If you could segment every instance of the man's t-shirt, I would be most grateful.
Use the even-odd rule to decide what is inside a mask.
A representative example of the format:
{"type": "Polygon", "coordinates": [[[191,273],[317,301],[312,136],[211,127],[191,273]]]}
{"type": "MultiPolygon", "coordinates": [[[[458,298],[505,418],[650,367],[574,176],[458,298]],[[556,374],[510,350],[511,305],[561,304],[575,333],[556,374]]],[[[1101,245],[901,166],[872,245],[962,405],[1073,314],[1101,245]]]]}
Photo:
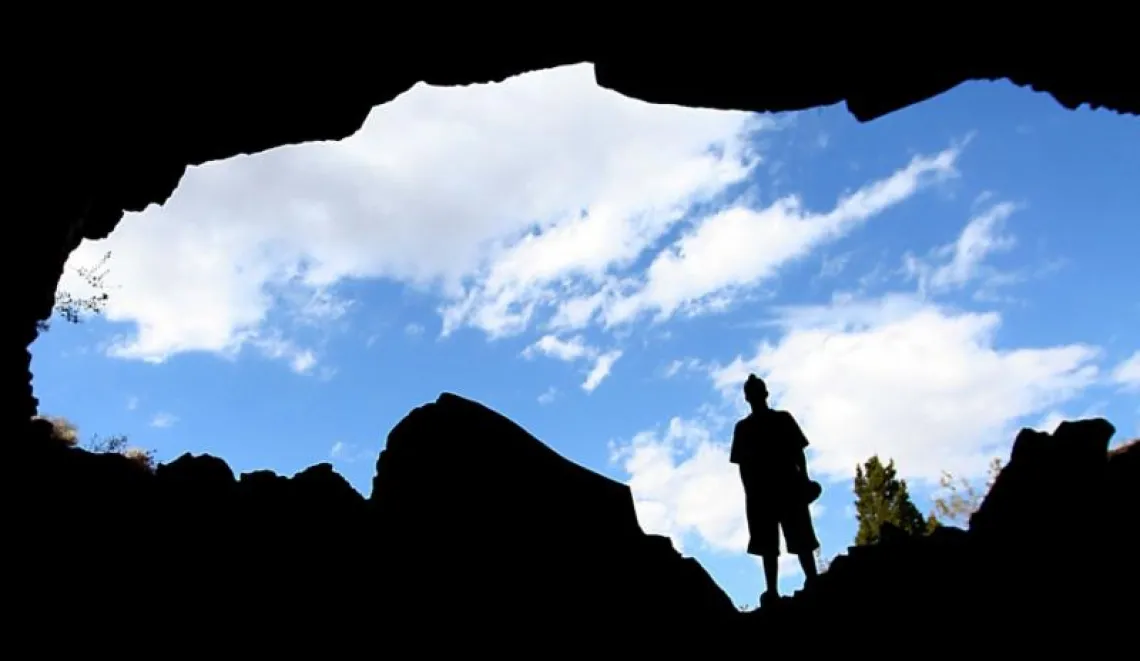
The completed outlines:
{"type": "Polygon", "coordinates": [[[730,454],[730,461],[739,465],[753,485],[765,491],[778,492],[793,489],[801,478],[796,464],[798,456],[808,445],[807,439],[792,416],[787,411],[769,410],[761,413],[754,413],[736,423],[730,454]]]}

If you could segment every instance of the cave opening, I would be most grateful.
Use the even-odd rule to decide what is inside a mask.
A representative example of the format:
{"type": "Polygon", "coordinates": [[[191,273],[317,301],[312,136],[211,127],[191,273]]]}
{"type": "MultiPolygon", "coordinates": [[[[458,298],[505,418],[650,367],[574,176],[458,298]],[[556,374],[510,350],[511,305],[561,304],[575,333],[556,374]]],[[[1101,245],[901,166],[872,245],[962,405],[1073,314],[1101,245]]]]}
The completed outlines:
{"type": "Polygon", "coordinates": [[[749,369],[767,374],[778,404],[797,412],[814,443],[810,459],[829,494],[817,509],[826,549],[842,549],[852,535],[850,473],[872,453],[894,458],[926,508],[943,470],[980,480],[990,459],[1007,453],[1017,426],[1049,427],[1062,417],[1104,415],[1127,431],[1138,423],[1127,393],[1136,384],[1136,307],[1127,308],[1130,219],[1140,203],[1129,175],[1140,170],[1136,120],[1104,111],[1066,110],[1046,96],[1004,83],[972,83],[862,125],[841,106],[770,115],[649,105],[597,86],[591,66],[576,65],[460,89],[421,85],[372,111],[361,130],[341,141],[287,146],[192,167],[167,203],[128,215],[106,239],[84,242],[72,253],[59,291],[88,296],[80,271],[106,255],[106,307],[75,325],[57,319],[32,348],[41,413],[72,418],[81,436],[122,434],[164,462],[186,451],[220,455],[239,472],[268,467],[286,475],[327,460],[366,496],[385,434],[407,411],[449,389],[488,403],[578,463],[631,485],[641,524],[697,556],[740,602],[755,594],[759,574],[741,554],[743,515],[734,469],[725,459],[726,431],[742,406],[737,387],[749,369]]]}

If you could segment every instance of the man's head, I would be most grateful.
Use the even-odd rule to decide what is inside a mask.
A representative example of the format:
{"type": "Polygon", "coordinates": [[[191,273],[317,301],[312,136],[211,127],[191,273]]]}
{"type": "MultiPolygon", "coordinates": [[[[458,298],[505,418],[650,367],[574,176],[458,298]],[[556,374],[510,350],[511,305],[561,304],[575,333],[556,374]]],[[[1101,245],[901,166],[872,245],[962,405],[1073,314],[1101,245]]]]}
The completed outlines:
{"type": "Polygon", "coordinates": [[[768,391],[765,382],[754,374],[750,374],[745,381],[743,388],[746,401],[755,409],[767,406],[768,391]]]}

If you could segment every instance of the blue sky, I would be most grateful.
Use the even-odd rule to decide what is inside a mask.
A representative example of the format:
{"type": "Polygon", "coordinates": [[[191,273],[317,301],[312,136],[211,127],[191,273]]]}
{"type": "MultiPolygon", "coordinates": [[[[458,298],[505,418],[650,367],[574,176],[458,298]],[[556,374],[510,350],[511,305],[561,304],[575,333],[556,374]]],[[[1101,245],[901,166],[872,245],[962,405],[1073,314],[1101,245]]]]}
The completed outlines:
{"type": "MultiPolygon", "coordinates": [[[[1049,97],[1003,83],[975,83],[862,126],[840,106],[772,116],[647,105],[597,88],[586,65],[530,74],[498,84],[451,89],[420,86],[373,112],[360,133],[347,141],[289,147],[191,169],[167,205],[129,215],[110,238],[79,247],[61,286],[83,293],[74,271],[112,250],[107,277],[111,298],[104,315],[74,326],[59,321],[33,346],[35,385],[42,412],[69,416],[85,435],[122,433],[168,460],[185,451],[222,455],[238,472],[267,467],[286,474],[328,460],[365,494],[387,431],[411,409],[449,390],[481,401],[513,418],[567,457],[631,485],[643,528],[670,535],[685,553],[697,556],[739,603],[756,603],[762,571],[746,554],[741,486],[725,453],[730,428],[743,409],[738,387],[750,369],[768,378],[775,405],[792,410],[812,440],[811,470],[827,487],[815,515],[826,557],[840,553],[854,536],[849,479],[856,463],[875,453],[894,458],[924,507],[942,469],[977,478],[992,456],[1004,456],[1017,427],[1051,428],[1059,418],[1102,414],[1118,425],[1118,441],[1140,434],[1139,305],[1130,263],[1140,242],[1140,121],[1101,111],[1066,112],[1049,97]]],[[[803,580],[789,561],[781,587],[788,592],[803,580]]]]}

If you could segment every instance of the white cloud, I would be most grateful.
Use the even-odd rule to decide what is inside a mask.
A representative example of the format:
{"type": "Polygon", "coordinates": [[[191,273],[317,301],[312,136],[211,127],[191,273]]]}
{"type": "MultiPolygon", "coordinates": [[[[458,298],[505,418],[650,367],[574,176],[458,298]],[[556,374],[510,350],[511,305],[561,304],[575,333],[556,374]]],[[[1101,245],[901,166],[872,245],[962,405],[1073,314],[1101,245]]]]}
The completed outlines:
{"type": "Polygon", "coordinates": [[[662,375],[665,378],[672,378],[683,371],[694,371],[702,369],[704,366],[703,362],[695,358],[687,358],[685,359],[677,359],[668,364],[664,369],[662,375]]]}
{"type": "Polygon", "coordinates": [[[910,197],[923,186],[957,174],[954,166],[959,150],[953,147],[935,156],[914,158],[909,164],[884,180],[874,182],[839,200],[833,209],[825,213],[806,212],[797,196],[786,197],[759,211],[743,207],[734,207],[708,217],[678,240],[671,248],[660,253],[648,267],[644,281],[630,294],[620,296],[605,310],[605,323],[609,325],[629,322],[642,312],[656,311],[659,321],[668,318],[679,309],[748,287],[773,276],[779,267],[806,254],[825,241],[844,235],[860,223],[910,197]]]}
{"type": "Polygon", "coordinates": [[[1112,373],[1112,378],[1113,382],[1129,390],[1140,389],[1140,351],[1136,351],[1128,358],[1118,364],[1112,373]]]}
{"type": "Polygon", "coordinates": [[[852,254],[849,252],[834,257],[826,256],[822,259],[818,278],[826,278],[835,277],[841,274],[850,262],[852,254]]]}
{"type": "MultiPolygon", "coordinates": [[[[1054,410],[1096,381],[1095,348],[1079,345],[999,350],[994,343],[1001,318],[996,314],[952,311],[912,295],[896,294],[873,300],[840,299],[828,306],[792,308],[779,311],[783,335],[776,343],[762,342],[754,355],[711,368],[713,384],[723,397],[718,405],[708,406],[694,419],[673,418],[663,431],[646,431],[613,449],[613,457],[628,474],[640,523],[647,531],[670,536],[680,549],[695,539],[714,552],[743,553],[748,542],[742,489],[736,467],[727,460],[731,421],[724,412],[744,413],[739,387],[747,373],[754,370],[767,378],[775,405],[793,411],[813,443],[808,456],[813,475],[840,480],[850,477],[856,465],[875,453],[895,459],[903,477],[936,481],[944,469],[967,478],[983,475],[991,457],[1004,453],[1024,418],[1054,410]]],[[[795,557],[781,556],[781,575],[800,573],[795,557]]],[[[812,508],[817,520],[823,508],[812,508]]]]}
{"type": "Polygon", "coordinates": [[[773,277],[781,266],[807,255],[814,247],[844,235],[863,222],[910,197],[924,187],[957,175],[955,165],[961,147],[955,145],[936,155],[915,157],[909,164],[884,179],[866,185],[854,193],[842,197],[829,212],[812,212],[804,209],[798,196],[788,196],[759,211],[745,206],[733,206],[699,220],[673,244],[657,254],[641,278],[609,278],[602,282],[599,289],[564,301],[550,324],[556,328],[569,329],[585,327],[597,314],[607,329],[636,320],[643,313],[656,312],[656,321],[662,321],[683,310],[691,314],[720,311],[730,306],[738,295],[773,277]]]}
{"type": "Polygon", "coordinates": [[[714,382],[726,397],[735,397],[744,377],[752,370],[767,379],[774,405],[792,411],[813,443],[812,469],[838,478],[849,476],[856,465],[875,453],[895,459],[902,475],[935,481],[943,469],[968,478],[982,473],[996,448],[1007,448],[1017,423],[1027,416],[1039,415],[1070,399],[1096,380],[1098,349],[1080,344],[1037,348],[1002,349],[995,346],[1000,314],[956,311],[906,295],[893,295],[870,301],[842,301],[831,305],[790,311],[782,321],[786,331],[777,342],[761,342],[752,356],[738,358],[713,373],[714,382]]]}
{"type": "Polygon", "coordinates": [[[151,420],[150,425],[156,428],[168,428],[174,425],[178,421],[178,417],[172,414],[165,412],[159,412],[154,415],[151,420]]]}
{"type": "Polygon", "coordinates": [[[136,410],[139,404],[139,398],[136,396],[129,396],[127,399],[126,407],[128,411],[132,411],[136,410]]]}
{"type": "Polygon", "coordinates": [[[1003,223],[1018,208],[1010,202],[1003,202],[992,206],[971,219],[954,243],[939,247],[925,260],[907,254],[905,268],[909,275],[918,279],[920,291],[935,293],[961,287],[972,281],[986,277],[988,284],[999,284],[1004,276],[984,263],[986,258],[994,253],[1011,249],[1017,242],[1012,235],[1003,235],[999,233],[1003,223]]]}
{"type": "Polygon", "coordinates": [[[584,338],[580,336],[573,337],[568,340],[564,340],[552,335],[545,335],[533,344],[524,349],[523,356],[530,358],[538,354],[542,354],[555,359],[565,361],[571,361],[596,355],[596,349],[586,345],[584,338]]]}
{"type": "Polygon", "coordinates": [[[647,531],[670,536],[679,548],[683,548],[688,534],[695,533],[715,551],[743,552],[747,545],[747,529],[743,516],[743,492],[735,466],[729,463],[726,444],[714,441],[708,428],[700,422],[673,417],[662,434],[649,431],[636,435],[628,445],[615,448],[613,457],[630,476],[628,483],[633,493],[640,523],[647,531]]]}
{"type": "MultiPolygon", "coordinates": [[[[736,466],[728,461],[728,441],[723,436],[726,430],[715,421],[674,417],[662,431],[654,430],[638,433],[629,443],[612,447],[611,460],[619,463],[629,476],[628,484],[633,494],[639,521],[647,532],[669,536],[680,550],[695,539],[714,552],[745,553],[748,541],[748,531],[744,507],[744,492],[736,466]]],[[[792,575],[800,571],[797,559],[786,554],[781,557],[781,575],[792,575]]],[[[818,503],[811,506],[813,519],[818,520],[825,510],[818,503]]]]}
{"type": "MultiPolygon", "coordinates": [[[[646,529],[671,535],[678,544],[693,536],[714,550],[743,553],[747,538],[742,491],[735,467],[727,460],[727,438],[731,422],[724,414],[742,415],[747,411],[739,389],[748,372],[757,372],[767,379],[775,406],[792,411],[813,443],[808,455],[813,474],[838,481],[850,478],[855,466],[875,453],[895,459],[903,477],[937,481],[944,469],[968,479],[983,474],[992,456],[1006,452],[1016,429],[1029,416],[1042,416],[1065,404],[1097,380],[1096,348],[1078,344],[1035,348],[999,348],[996,341],[1001,319],[997,313],[963,311],[941,306],[927,297],[987,273],[984,257],[1009,239],[995,239],[994,226],[1013,209],[999,204],[971,221],[954,245],[936,250],[922,275],[927,286],[914,293],[897,293],[870,299],[838,293],[829,305],[777,307],[767,328],[776,332],[776,339],[759,342],[751,356],[738,356],[725,366],[689,359],[676,361],[666,369],[666,376],[694,366],[706,370],[721,398],[694,420],[673,419],[663,433],[644,432],[614,452],[629,476],[641,522],[646,529]]],[[[781,557],[781,572],[800,571],[794,557],[781,557]]]]}
{"type": "Polygon", "coordinates": [[[301,323],[311,325],[319,325],[342,318],[346,315],[352,306],[352,301],[342,299],[326,289],[321,288],[311,290],[287,289],[279,294],[294,312],[294,319],[301,323]]]}
{"type": "Polygon", "coordinates": [[[316,358],[312,351],[308,350],[304,350],[292,359],[290,363],[292,369],[296,372],[301,373],[308,373],[316,363],[316,358]]]}
{"type": "Polygon", "coordinates": [[[1051,411],[1032,427],[1039,431],[1050,433],[1056,430],[1060,423],[1073,418],[1059,411],[1051,411]]]}
{"type": "Polygon", "coordinates": [[[605,352],[587,344],[580,334],[565,340],[552,335],[545,335],[522,351],[522,355],[528,359],[540,354],[565,362],[584,360],[590,360],[593,364],[582,385],[583,389],[588,392],[594,391],[609,374],[614,364],[621,356],[623,352],[617,349],[605,352]]]}
{"type": "Polygon", "coordinates": [[[291,341],[283,338],[279,332],[274,333],[251,339],[251,343],[262,351],[265,356],[271,359],[282,359],[287,360],[291,368],[295,373],[302,374],[310,373],[317,364],[317,357],[311,349],[301,348],[291,341]]]}
{"type": "Polygon", "coordinates": [[[587,392],[591,392],[596,389],[604,379],[608,377],[614,364],[622,355],[622,351],[618,350],[614,350],[599,355],[596,359],[593,367],[587,376],[581,387],[587,392]]]}
{"type": "Polygon", "coordinates": [[[545,405],[552,403],[557,395],[557,389],[552,386],[538,396],[537,400],[540,404],[545,405]]]}
{"type": "Polygon", "coordinates": [[[332,460],[343,463],[350,463],[364,459],[369,459],[373,456],[369,451],[354,444],[341,441],[337,441],[333,445],[329,452],[329,456],[332,460]]]}
{"type": "MultiPolygon", "coordinates": [[[[334,318],[346,311],[333,286],[345,278],[391,278],[420,287],[438,286],[448,299],[442,310],[445,334],[470,324],[494,336],[514,332],[529,320],[529,312],[570,286],[570,275],[596,279],[614,264],[628,263],[681,219],[694,201],[709,200],[745,177],[757,160],[745,134],[771,124],[760,116],[641,103],[596,86],[589,64],[519,76],[500,84],[441,89],[421,85],[372,112],[359,134],[340,142],[286,147],[190,169],[167,205],[128,216],[107,240],[84,243],[71,257],[72,266],[91,263],[107,249],[113,252],[106,281],[112,293],[105,312],[107,319],[136,325],[114,346],[115,355],[158,362],[179,351],[209,351],[231,356],[247,345],[304,367],[309,361],[273,348],[277,334],[301,318],[334,318]]],[[[72,273],[62,286],[82,292],[72,273]]]]}
{"type": "MultiPolygon", "coordinates": [[[[810,212],[792,195],[758,211],[722,197],[731,185],[742,183],[762,160],[751,140],[755,131],[772,130],[779,123],[770,117],[640,103],[596,86],[588,64],[521,76],[498,84],[445,89],[421,85],[371,113],[358,135],[340,142],[286,147],[190,169],[167,205],[128,216],[108,240],[84,243],[70,261],[81,266],[110,249],[108,320],[133,323],[133,332],[114,343],[112,355],[158,362],[183,351],[207,351],[234,358],[246,346],[288,363],[296,373],[332,375],[312,346],[294,335],[298,325],[318,326],[344,317],[352,303],[338,298],[335,285],[348,278],[388,278],[440,292],[443,337],[467,325],[499,338],[536,325],[539,310],[552,312],[546,331],[563,333],[597,321],[611,331],[647,312],[697,314],[725,309],[781,267],[932,184],[953,176],[960,145],[912,161],[894,173],[840,198],[831,211],[810,212]],[[641,276],[618,275],[648,257],[649,265],[641,276]],[[669,245],[660,245],[682,222],[691,226],[669,245]],[[713,211],[706,217],[689,217],[696,202],[713,211]]],[[[541,349],[559,359],[591,361],[580,387],[592,392],[608,375],[623,352],[584,345],[541,349]]],[[[60,286],[83,291],[71,275],[60,286]]]]}
{"type": "Polygon", "coordinates": [[[1078,412],[1074,412],[1062,410],[1051,410],[1045,415],[1035,424],[1030,426],[1035,430],[1052,433],[1061,422],[1085,419],[1103,416],[1104,412],[1102,403],[1090,406],[1086,407],[1078,412]]]}

